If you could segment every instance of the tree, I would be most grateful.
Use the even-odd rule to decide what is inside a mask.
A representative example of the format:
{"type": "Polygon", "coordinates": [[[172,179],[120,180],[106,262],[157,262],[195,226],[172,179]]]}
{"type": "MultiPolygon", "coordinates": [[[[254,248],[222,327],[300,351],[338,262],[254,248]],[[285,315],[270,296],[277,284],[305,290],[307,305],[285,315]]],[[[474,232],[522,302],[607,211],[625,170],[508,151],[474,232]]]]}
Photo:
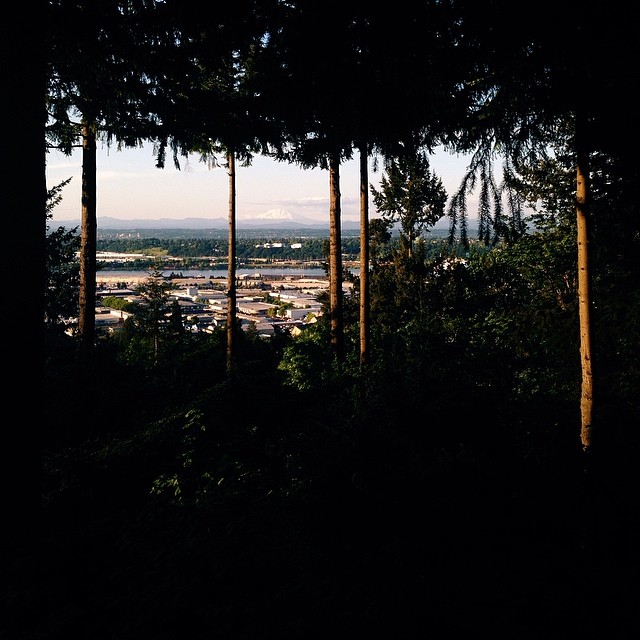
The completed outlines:
{"type": "MultiPolygon", "coordinates": [[[[550,158],[533,166],[519,166],[514,183],[534,212],[531,216],[535,229],[545,233],[545,241],[538,251],[545,257],[561,238],[564,243],[573,237],[571,251],[563,251],[574,261],[570,277],[575,298],[557,294],[567,304],[575,305],[579,329],[580,344],[588,346],[586,352],[578,345],[582,372],[581,385],[592,385],[593,363],[600,371],[600,387],[601,415],[616,405],[616,413],[625,406],[629,381],[634,378],[630,354],[636,333],[631,327],[635,325],[634,291],[638,276],[638,263],[632,256],[637,249],[637,221],[633,217],[634,206],[632,193],[616,173],[615,162],[603,153],[595,154],[588,163],[589,211],[576,211],[575,146],[572,127],[569,121],[565,130],[560,130],[550,158]],[[598,303],[589,305],[585,296],[576,294],[578,290],[586,291],[589,299],[598,303]],[[588,330],[582,324],[592,316],[594,321],[588,330]],[[582,362],[587,352],[589,356],[588,362],[582,362]],[[591,374],[584,377],[585,368],[591,374]]],[[[591,418],[582,421],[581,444],[588,450],[592,445],[591,418]]],[[[592,411],[592,389],[581,390],[581,402],[587,402],[581,413],[592,411]]],[[[581,197],[577,201],[578,208],[585,205],[585,185],[577,182],[581,197]]],[[[570,272],[567,265],[554,265],[554,273],[570,272]]]]}
{"type": "MultiPolygon", "coordinates": [[[[592,459],[596,388],[592,353],[590,245],[594,243],[592,209],[590,199],[591,163],[596,154],[605,153],[615,170],[620,182],[631,184],[637,177],[636,163],[631,161],[629,139],[639,139],[638,122],[626,97],[633,91],[631,78],[637,75],[638,39],[626,20],[620,20],[620,8],[615,3],[604,6],[584,8],[577,12],[556,3],[547,12],[541,8],[518,29],[497,41],[491,32],[493,23],[508,21],[515,8],[511,3],[496,0],[485,6],[459,2],[460,20],[466,35],[467,57],[475,60],[477,67],[476,81],[472,84],[472,100],[475,104],[464,127],[456,137],[453,146],[459,151],[477,150],[473,156],[481,159],[471,169],[487,173],[496,154],[505,158],[505,174],[509,175],[514,165],[532,165],[547,157],[549,148],[561,130],[571,123],[574,144],[573,152],[579,283],[582,386],[580,439],[586,460],[592,459]]],[[[450,211],[453,221],[466,215],[466,200],[461,196],[450,211]]],[[[499,234],[505,234],[498,202],[494,219],[488,221],[499,234]]]]}
{"type": "Polygon", "coordinates": [[[83,351],[87,352],[93,347],[95,336],[95,300],[96,266],[95,253],[97,224],[96,171],[96,140],[103,137],[109,145],[114,140],[127,146],[136,146],[149,135],[156,119],[152,105],[158,94],[149,62],[157,39],[151,31],[157,3],[153,0],[147,3],[122,5],[110,2],[88,2],[72,3],[50,0],[47,6],[49,11],[48,20],[52,28],[47,31],[47,85],[46,104],[49,118],[46,133],[49,144],[69,154],[81,139],[83,167],[81,206],[82,210],[78,331],[83,351]]]}
{"type": "MultiPolygon", "coordinates": [[[[46,283],[44,295],[44,319],[45,325],[51,328],[59,325],[62,319],[72,317],[77,317],[78,311],[78,302],[77,289],[79,285],[79,266],[76,256],[79,246],[79,238],[76,233],[76,229],[68,230],[61,226],[51,232],[47,223],[47,230],[45,250],[46,270],[46,283]]],[[[62,198],[61,191],[70,182],[71,178],[49,189],[47,200],[47,222],[51,219],[53,210],[62,198]]]]}
{"type": "Polygon", "coordinates": [[[233,152],[229,152],[227,156],[227,163],[229,178],[229,213],[228,236],[228,269],[227,292],[227,325],[226,329],[227,335],[226,364],[227,374],[230,378],[235,370],[237,353],[236,344],[238,327],[237,322],[236,269],[236,185],[235,156],[233,152]]]}
{"type": "Polygon", "coordinates": [[[370,254],[372,264],[374,267],[388,259],[388,252],[389,244],[392,238],[392,233],[390,229],[392,225],[392,221],[381,218],[376,218],[369,221],[370,254]]]}
{"type": "Polygon", "coordinates": [[[151,341],[154,367],[158,365],[160,360],[160,352],[161,338],[169,326],[168,319],[170,313],[169,298],[168,292],[171,285],[165,282],[161,270],[154,268],[148,278],[137,287],[137,291],[143,300],[135,314],[135,323],[139,331],[151,341]]]}
{"type": "Polygon", "coordinates": [[[370,230],[369,219],[369,207],[368,148],[366,143],[361,143],[360,148],[360,244],[359,299],[360,321],[360,365],[362,369],[368,364],[370,353],[370,281],[369,277],[370,257],[369,234],[370,230]]]}
{"type": "MultiPolygon", "coordinates": [[[[293,162],[305,168],[317,167],[328,170],[330,243],[329,252],[330,302],[329,316],[331,349],[338,363],[344,359],[344,324],[342,302],[342,273],[340,164],[352,156],[358,119],[354,117],[356,100],[352,94],[354,80],[358,87],[365,87],[363,69],[357,68],[358,26],[358,9],[349,3],[339,3],[332,1],[324,5],[302,2],[280,3],[269,25],[269,37],[256,60],[253,90],[260,98],[259,112],[266,122],[274,123],[278,135],[274,137],[272,155],[280,161],[293,162]],[[332,44],[327,48],[327,36],[332,44]],[[309,69],[315,70],[310,77],[309,69]]],[[[363,114],[362,104],[358,104],[358,113],[363,114]]]]}
{"type": "Polygon", "coordinates": [[[185,334],[185,329],[183,321],[182,312],[178,300],[174,299],[170,306],[170,311],[167,328],[169,334],[179,337],[185,334]]]}
{"type": "Polygon", "coordinates": [[[415,240],[424,230],[433,225],[444,215],[447,195],[440,179],[431,172],[428,157],[424,151],[408,149],[401,157],[388,159],[386,163],[386,175],[382,177],[380,190],[371,187],[375,206],[385,219],[391,222],[399,222],[401,237],[405,241],[407,256],[411,258],[415,240]]]}
{"type": "Polygon", "coordinates": [[[181,64],[170,68],[162,87],[168,99],[163,101],[161,114],[165,131],[158,137],[157,166],[164,167],[166,149],[171,146],[175,166],[179,168],[178,156],[197,152],[210,167],[219,167],[218,155],[225,156],[224,165],[229,175],[228,271],[227,302],[227,348],[226,369],[229,376],[235,372],[237,355],[236,266],[236,163],[250,165],[253,154],[262,150],[269,142],[274,130],[261,120],[255,106],[256,97],[248,86],[255,74],[253,70],[254,58],[259,55],[266,38],[268,19],[274,7],[270,3],[249,1],[229,5],[223,9],[204,6],[197,16],[191,11],[185,11],[182,3],[170,3],[168,21],[179,35],[175,49],[171,49],[181,64]]]}
{"type": "Polygon", "coordinates": [[[342,284],[343,279],[342,266],[341,219],[340,184],[340,162],[339,155],[331,154],[329,170],[330,196],[330,243],[329,266],[329,280],[331,344],[337,361],[342,362],[345,356],[344,345],[344,320],[342,310],[343,303],[342,284]]]}
{"type": "Polygon", "coordinates": [[[97,223],[96,213],[97,209],[96,194],[97,182],[96,169],[96,139],[95,124],[83,120],[82,127],[82,173],[81,218],[80,269],[78,331],[84,351],[88,353],[94,345],[95,337],[96,265],[97,223]]]}

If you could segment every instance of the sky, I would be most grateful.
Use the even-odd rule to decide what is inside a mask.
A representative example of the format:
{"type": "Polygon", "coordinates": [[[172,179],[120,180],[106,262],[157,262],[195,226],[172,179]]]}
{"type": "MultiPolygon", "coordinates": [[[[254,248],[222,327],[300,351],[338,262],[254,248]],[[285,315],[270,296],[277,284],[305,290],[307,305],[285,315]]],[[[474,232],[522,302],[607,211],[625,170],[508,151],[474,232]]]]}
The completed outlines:
{"type": "MultiPolygon", "coordinates": [[[[164,169],[156,169],[152,146],[124,150],[108,149],[99,145],[97,155],[97,215],[123,219],[196,218],[228,218],[229,180],[225,169],[221,167],[211,169],[195,155],[181,161],[181,170],[176,170],[170,158],[164,169]]],[[[254,157],[251,167],[236,166],[237,219],[242,220],[254,218],[272,209],[279,209],[320,222],[328,220],[329,202],[329,171],[318,169],[303,170],[299,167],[263,157],[254,157]]],[[[70,157],[52,149],[47,156],[47,185],[49,189],[71,177],[71,181],[62,191],[62,201],[53,210],[52,221],[81,219],[81,152],[78,148],[70,157]]],[[[342,220],[359,221],[359,162],[356,158],[341,165],[340,182],[342,220]]],[[[430,160],[431,170],[441,179],[449,197],[457,190],[468,163],[467,158],[439,150],[430,160]]],[[[373,160],[370,160],[369,183],[378,189],[382,171],[372,172],[373,160]]],[[[378,215],[370,198],[370,218],[378,215]]],[[[470,199],[470,211],[474,210],[473,195],[470,199]]]]}

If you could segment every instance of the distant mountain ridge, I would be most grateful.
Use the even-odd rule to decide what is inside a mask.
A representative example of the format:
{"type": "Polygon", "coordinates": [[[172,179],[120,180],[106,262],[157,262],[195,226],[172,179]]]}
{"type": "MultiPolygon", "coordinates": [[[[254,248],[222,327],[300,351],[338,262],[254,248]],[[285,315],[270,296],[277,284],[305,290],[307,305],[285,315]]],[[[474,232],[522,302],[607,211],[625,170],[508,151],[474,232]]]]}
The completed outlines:
{"type": "MultiPolygon", "coordinates": [[[[125,230],[150,229],[228,229],[228,220],[224,218],[199,218],[195,217],[179,218],[133,219],[123,219],[106,216],[98,216],[97,221],[98,230],[112,229],[125,230]]],[[[281,216],[268,216],[267,212],[256,218],[238,218],[236,223],[237,229],[281,228],[286,229],[311,228],[320,229],[329,228],[329,220],[321,222],[300,216],[293,217],[281,216]]],[[[51,230],[61,227],[69,229],[81,226],[81,219],[72,219],[68,220],[49,220],[49,226],[51,230]]],[[[356,229],[360,226],[358,222],[342,220],[342,229],[356,229]]]]}

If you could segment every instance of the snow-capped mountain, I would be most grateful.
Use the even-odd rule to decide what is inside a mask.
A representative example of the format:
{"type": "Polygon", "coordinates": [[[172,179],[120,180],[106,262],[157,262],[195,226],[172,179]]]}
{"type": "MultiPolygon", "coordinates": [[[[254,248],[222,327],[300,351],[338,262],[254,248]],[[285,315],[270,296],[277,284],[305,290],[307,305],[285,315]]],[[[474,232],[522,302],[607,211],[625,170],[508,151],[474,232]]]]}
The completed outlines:
{"type": "Polygon", "coordinates": [[[324,223],[320,221],[302,216],[297,214],[295,215],[283,208],[272,208],[254,217],[248,217],[240,216],[238,219],[238,225],[246,226],[249,224],[255,224],[261,226],[276,223],[279,225],[283,224],[301,226],[316,226],[324,223]]]}
{"type": "Polygon", "coordinates": [[[265,212],[258,215],[254,217],[257,219],[284,220],[293,220],[294,216],[290,212],[285,209],[279,208],[272,208],[265,212]]]}

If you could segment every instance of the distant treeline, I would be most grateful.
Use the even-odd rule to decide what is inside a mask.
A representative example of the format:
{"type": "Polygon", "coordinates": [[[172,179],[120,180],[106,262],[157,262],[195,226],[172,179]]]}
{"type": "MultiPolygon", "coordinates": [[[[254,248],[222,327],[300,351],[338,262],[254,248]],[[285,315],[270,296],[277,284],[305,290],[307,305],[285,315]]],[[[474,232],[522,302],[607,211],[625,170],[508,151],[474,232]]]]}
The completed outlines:
{"type": "MultiPolygon", "coordinates": [[[[97,241],[97,251],[102,252],[131,253],[141,253],[153,256],[171,256],[177,258],[213,258],[226,259],[228,242],[222,239],[204,238],[104,238],[97,241]]],[[[328,238],[257,238],[237,240],[236,253],[239,261],[256,260],[286,260],[317,261],[324,260],[328,254],[328,238]]],[[[360,249],[359,237],[347,237],[342,239],[342,252],[345,259],[354,260],[359,257],[360,249]]],[[[439,253],[442,247],[444,238],[434,238],[426,241],[427,253],[439,253]]]]}
{"type": "MultiPolygon", "coordinates": [[[[218,258],[226,260],[228,253],[228,243],[226,239],[203,238],[116,238],[112,239],[98,239],[97,244],[97,251],[124,253],[143,253],[149,255],[166,255],[178,258],[218,258]]],[[[260,239],[244,239],[236,241],[236,255],[240,261],[251,259],[320,260],[326,255],[328,239],[318,238],[293,239],[285,238],[262,238],[260,239]]],[[[344,238],[343,243],[343,253],[350,256],[359,256],[359,238],[344,238]]]]}
{"type": "MultiPolygon", "coordinates": [[[[125,229],[111,228],[107,229],[98,229],[98,239],[127,238],[138,238],[181,239],[203,238],[227,240],[228,236],[228,229],[209,228],[205,229],[181,228],[147,228],[125,229]]],[[[301,238],[329,238],[329,228],[285,228],[266,227],[264,228],[238,228],[235,235],[239,239],[249,239],[258,240],[267,238],[272,240],[281,239],[287,239],[291,241],[295,241],[301,238]]],[[[342,229],[342,237],[359,237],[359,230],[349,229],[342,229]]]]}

